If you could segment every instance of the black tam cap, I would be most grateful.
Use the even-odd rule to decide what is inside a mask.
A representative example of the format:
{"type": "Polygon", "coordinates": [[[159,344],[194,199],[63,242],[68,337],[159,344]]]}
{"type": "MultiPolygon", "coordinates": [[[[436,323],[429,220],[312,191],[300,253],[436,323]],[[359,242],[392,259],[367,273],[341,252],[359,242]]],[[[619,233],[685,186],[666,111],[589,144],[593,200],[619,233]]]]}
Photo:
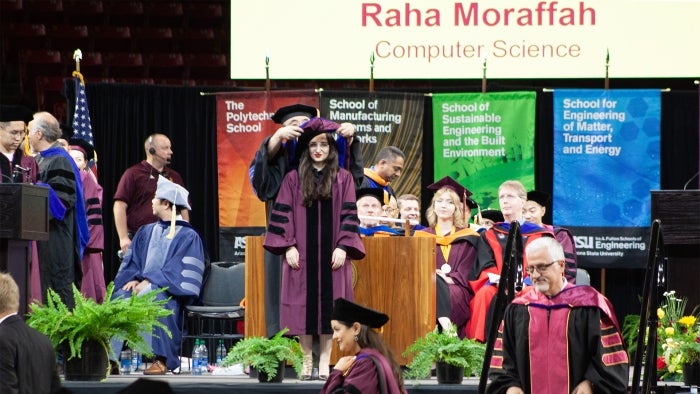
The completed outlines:
{"type": "Polygon", "coordinates": [[[482,218],[488,219],[496,223],[505,221],[504,217],[501,211],[500,210],[492,209],[486,209],[481,211],[481,214],[482,218]]]}
{"type": "Polygon", "coordinates": [[[22,121],[26,123],[30,122],[33,118],[33,113],[28,108],[23,106],[8,105],[0,106],[0,122],[22,121]]]}
{"type": "Polygon", "coordinates": [[[383,313],[363,306],[347,300],[343,298],[338,298],[335,301],[331,317],[332,320],[336,320],[348,323],[353,323],[357,322],[372,328],[380,328],[389,321],[389,316],[383,313]]]}
{"type": "Polygon", "coordinates": [[[279,108],[272,116],[271,119],[278,124],[283,124],[287,120],[292,117],[297,116],[307,116],[310,118],[318,116],[318,112],[317,108],[310,106],[302,104],[295,104],[279,108]]]}
{"type": "Polygon", "coordinates": [[[305,131],[299,136],[297,144],[298,148],[306,148],[311,140],[322,133],[334,133],[340,126],[339,124],[324,118],[316,117],[299,126],[305,131]]]}
{"type": "Polygon", "coordinates": [[[460,184],[449,176],[445,176],[445,177],[439,180],[434,183],[427,186],[428,189],[436,192],[443,188],[447,188],[453,190],[459,197],[460,201],[465,202],[471,206],[471,204],[476,204],[475,201],[467,198],[473,194],[465,187],[460,184]]]}
{"type": "Polygon", "coordinates": [[[356,190],[356,200],[366,196],[370,196],[375,198],[383,205],[388,205],[390,198],[388,193],[382,188],[374,188],[368,187],[370,188],[360,188],[356,190]]]}
{"type": "Polygon", "coordinates": [[[541,191],[535,190],[527,192],[527,200],[535,201],[537,203],[541,206],[545,207],[549,204],[550,200],[550,194],[541,191]]]}
{"type": "Polygon", "coordinates": [[[86,140],[77,138],[73,138],[69,140],[69,144],[71,148],[78,147],[82,150],[86,157],[87,161],[94,159],[94,147],[87,142],[86,140]]]}

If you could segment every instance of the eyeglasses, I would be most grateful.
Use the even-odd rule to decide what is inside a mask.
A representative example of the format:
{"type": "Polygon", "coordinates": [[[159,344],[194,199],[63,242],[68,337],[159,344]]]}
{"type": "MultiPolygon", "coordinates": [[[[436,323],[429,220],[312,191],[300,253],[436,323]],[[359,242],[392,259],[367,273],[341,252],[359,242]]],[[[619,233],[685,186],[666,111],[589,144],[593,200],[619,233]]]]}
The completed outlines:
{"type": "Polygon", "coordinates": [[[393,213],[398,210],[389,206],[384,206],[382,209],[384,213],[391,214],[393,213]]]}
{"type": "Polygon", "coordinates": [[[535,265],[529,265],[526,270],[529,274],[533,274],[536,269],[538,273],[544,273],[549,267],[558,262],[559,261],[554,261],[547,264],[535,265]]]}

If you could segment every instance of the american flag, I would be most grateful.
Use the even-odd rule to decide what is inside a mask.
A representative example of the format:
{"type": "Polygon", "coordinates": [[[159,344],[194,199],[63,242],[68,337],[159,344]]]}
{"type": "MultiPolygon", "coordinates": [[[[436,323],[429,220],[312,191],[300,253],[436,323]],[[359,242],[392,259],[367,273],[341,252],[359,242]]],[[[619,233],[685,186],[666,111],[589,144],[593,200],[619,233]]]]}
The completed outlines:
{"type": "MultiPolygon", "coordinates": [[[[74,115],[73,120],[73,131],[74,129],[73,139],[81,139],[86,141],[94,150],[94,143],[90,117],[85,88],[79,76],[74,76],[76,97],[74,115]]],[[[89,158],[89,167],[97,176],[96,157],[96,153],[95,157],[89,158]]]]}

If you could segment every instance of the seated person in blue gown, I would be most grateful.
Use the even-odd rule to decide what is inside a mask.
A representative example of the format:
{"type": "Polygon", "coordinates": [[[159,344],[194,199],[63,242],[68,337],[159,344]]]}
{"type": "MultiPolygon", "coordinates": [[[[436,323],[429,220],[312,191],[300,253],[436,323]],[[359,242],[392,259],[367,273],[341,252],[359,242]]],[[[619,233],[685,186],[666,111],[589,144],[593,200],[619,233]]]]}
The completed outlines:
{"type": "MultiPolygon", "coordinates": [[[[159,218],[158,222],[142,226],[135,235],[116,276],[114,297],[127,297],[167,287],[165,292],[159,294],[158,299],[170,298],[165,306],[174,313],[160,321],[172,332],[172,339],[159,326],[153,329],[151,342],[156,359],[143,373],[147,375],[162,375],[180,367],[179,350],[182,334],[179,322],[182,306],[191,304],[199,298],[205,265],[205,252],[201,238],[189,223],[177,216],[183,208],[192,211],[188,201],[188,191],[160,175],[155,196],[152,201],[153,213],[159,218]]],[[[119,354],[120,346],[115,346],[115,354],[119,354]]]]}

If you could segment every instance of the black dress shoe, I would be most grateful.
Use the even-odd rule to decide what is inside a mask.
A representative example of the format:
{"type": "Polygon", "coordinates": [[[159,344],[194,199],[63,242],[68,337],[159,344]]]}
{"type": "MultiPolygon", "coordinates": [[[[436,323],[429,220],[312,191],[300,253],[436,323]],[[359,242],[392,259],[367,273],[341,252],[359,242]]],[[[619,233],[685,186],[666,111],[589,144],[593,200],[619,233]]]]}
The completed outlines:
{"type": "Polygon", "coordinates": [[[310,375],[302,375],[301,378],[302,381],[310,381],[312,380],[312,376],[310,375]]]}

